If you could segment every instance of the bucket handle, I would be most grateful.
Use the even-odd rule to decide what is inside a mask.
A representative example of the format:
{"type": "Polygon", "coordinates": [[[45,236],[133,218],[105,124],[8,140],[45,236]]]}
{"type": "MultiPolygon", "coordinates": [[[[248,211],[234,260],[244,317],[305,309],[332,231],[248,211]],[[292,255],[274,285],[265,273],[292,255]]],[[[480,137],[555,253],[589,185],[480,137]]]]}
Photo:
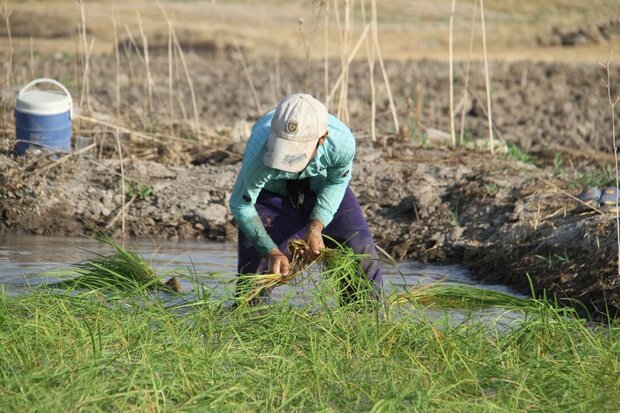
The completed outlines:
{"type": "Polygon", "coordinates": [[[45,78],[41,78],[32,81],[23,87],[18,93],[18,97],[28,90],[35,86],[35,85],[43,83],[47,83],[52,84],[59,88],[69,97],[70,103],[70,119],[73,119],[73,102],[71,96],[69,92],[65,86],[59,82],[53,79],[45,78]]]}

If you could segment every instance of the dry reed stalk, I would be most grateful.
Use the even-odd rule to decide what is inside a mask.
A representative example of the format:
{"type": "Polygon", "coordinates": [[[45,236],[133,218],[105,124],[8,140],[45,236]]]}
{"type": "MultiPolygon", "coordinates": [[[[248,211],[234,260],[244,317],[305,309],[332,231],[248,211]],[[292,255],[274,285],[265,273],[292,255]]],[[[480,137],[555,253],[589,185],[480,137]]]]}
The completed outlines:
{"type": "Polygon", "coordinates": [[[452,147],[456,147],[456,139],[454,119],[454,88],[453,53],[453,23],[455,10],[456,0],[452,0],[451,11],[449,22],[449,96],[450,127],[451,143],[452,147]]]}
{"type": "MultiPolygon", "coordinates": [[[[615,102],[611,95],[611,90],[610,67],[612,55],[612,51],[610,51],[610,55],[606,64],[598,63],[605,71],[606,79],[602,80],[604,86],[606,87],[608,102],[611,114],[611,130],[612,146],[614,157],[616,187],[620,187],[620,182],[618,164],[618,150],[616,138],[615,117],[615,108],[619,101],[620,97],[616,97],[615,102]]],[[[619,208],[618,201],[618,197],[616,197],[616,231],[618,250],[618,258],[617,262],[618,268],[618,274],[620,277],[620,214],[618,214],[619,208]]]]}
{"type": "MultiPolygon", "coordinates": [[[[59,158],[54,160],[49,164],[43,167],[37,168],[27,173],[21,175],[21,179],[24,179],[32,175],[40,175],[52,169],[62,165],[69,159],[80,154],[87,152],[96,147],[96,143],[92,144],[78,150],[72,152],[59,158]]],[[[22,169],[27,170],[32,165],[29,165],[22,169]]],[[[51,151],[48,156],[52,157],[53,153],[51,151]]],[[[36,159],[35,162],[39,162],[36,159]]]]}
{"type": "MultiPolygon", "coordinates": [[[[13,11],[7,7],[6,0],[4,0],[1,7],[0,11],[3,15],[7,31],[8,40],[9,42],[8,57],[6,65],[5,82],[5,89],[7,93],[11,93],[12,89],[12,70],[14,49],[13,45],[10,22],[10,16],[13,11]]],[[[6,125],[9,117],[6,110],[2,110],[2,124],[6,125]]],[[[8,105],[3,105],[4,109],[8,107],[8,105]]],[[[12,96],[8,98],[12,100],[12,96]]]]}
{"type": "Polygon", "coordinates": [[[74,54],[74,82],[79,88],[80,76],[80,56],[79,35],[74,37],[74,49],[75,53],[74,54]]]}
{"type": "Polygon", "coordinates": [[[83,121],[99,125],[113,129],[117,129],[124,133],[128,133],[130,136],[161,143],[165,143],[170,141],[185,142],[185,139],[174,136],[162,134],[150,134],[127,128],[114,123],[108,122],[91,117],[81,115],[77,115],[76,118],[83,121]]]}
{"type": "MultiPolygon", "coordinates": [[[[344,63],[344,67],[348,67],[350,65],[370,30],[371,26],[372,25],[368,24],[363,31],[359,39],[348,58],[344,63]]],[[[343,70],[334,85],[326,100],[326,104],[329,104],[334,96],[335,92],[340,86],[343,81],[345,74],[344,70],[343,70]]]]}
{"type": "Polygon", "coordinates": [[[119,158],[120,163],[121,183],[121,187],[122,205],[121,209],[122,213],[121,222],[121,231],[123,238],[125,235],[125,224],[126,220],[125,209],[126,194],[125,187],[125,180],[124,171],[122,150],[120,141],[119,130],[115,128],[115,136],[119,158]]]}
{"type": "Polygon", "coordinates": [[[4,0],[2,4],[1,12],[4,18],[6,27],[9,44],[8,56],[5,77],[5,87],[9,92],[12,88],[12,70],[14,49],[13,45],[11,29],[10,18],[12,11],[7,5],[6,0],[4,0]]]}
{"type": "MultiPolygon", "coordinates": [[[[172,28],[173,53],[174,67],[174,81],[177,85],[181,83],[181,72],[178,53],[174,41],[174,28],[172,28]]],[[[175,91],[178,107],[185,122],[188,123],[190,122],[188,112],[185,105],[184,100],[184,96],[181,90],[177,87],[175,91]]]]}
{"type": "Polygon", "coordinates": [[[30,70],[31,78],[34,79],[35,77],[35,72],[34,67],[35,63],[34,62],[34,42],[33,37],[30,37],[30,70]]]}
{"type": "MultiPolygon", "coordinates": [[[[367,60],[369,68],[369,81],[371,96],[371,137],[373,142],[376,141],[376,88],[374,78],[375,58],[375,53],[374,42],[366,37],[367,60]]],[[[365,26],[367,24],[365,4],[366,0],[361,0],[362,21],[365,26]]]]}
{"type": "MultiPolygon", "coordinates": [[[[466,103],[469,98],[469,83],[471,64],[471,55],[473,47],[474,24],[477,10],[477,5],[478,0],[475,0],[474,3],[471,22],[470,31],[469,45],[466,69],[465,76],[465,84],[463,98],[463,102],[466,103]]],[[[461,115],[461,119],[459,139],[459,143],[462,147],[463,143],[465,124],[465,111],[462,107],[461,115]]]]}
{"type": "Polygon", "coordinates": [[[133,196],[128,202],[123,204],[117,213],[106,225],[104,229],[108,230],[109,229],[115,224],[118,219],[122,217],[124,218],[126,210],[133,204],[137,198],[136,196],[133,196]]]}
{"type": "Polygon", "coordinates": [[[562,189],[553,183],[543,178],[539,178],[541,181],[553,187],[557,190],[564,194],[566,196],[574,200],[584,206],[604,216],[604,212],[597,208],[591,205],[586,203],[577,197],[573,195],[562,189]]]}
{"type": "Polygon", "coordinates": [[[488,123],[490,151],[493,155],[494,151],[494,146],[493,123],[492,116],[491,99],[490,82],[489,78],[488,61],[487,53],[486,34],[485,24],[484,9],[484,0],[480,0],[480,10],[482,33],[483,52],[484,60],[486,92],[487,100],[488,123]]]}
{"type": "Polygon", "coordinates": [[[326,7],[324,29],[324,102],[327,106],[327,97],[329,93],[329,30],[329,11],[330,9],[328,0],[326,3],[326,7]]]}
{"type": "MultiPolygon", "coordinates": [[[[349,123],[350,120],[348,108],[348,96],[349,74],[350,61],[346,63],[344,70],[344,77],[340,91],[339,108],[342,107],[342,115],[345,123],[349,123]]],[[[345,56],[349,49],[351,40],[351,7],[350,0],[345,0],[344,27],[344,34],[343,32],[344,44],[343,49],[345,56]]]]}
{"type": "Polygon", "coordinates": [[[198,110],[197,100],[193,84],[187,63],[185,57],[184,53],[173,28],[172,34],[174,43],[183,68],[190,91],[192,101],[194,117],[195,126],[195,130],[200,130],[200,122],[198,110]]]}
{"type": "Polygon", "coordinates": [[[174,116],[173,105],[173,40],[173,30],[172,23],[163,7],[158,0],[158,5],[163,16],[166,22],[168,29],[168,105],[169,107],[168,114],[170,118],[170,133],[173,133],[173,120],[174,116]]]}
{"type": "Polygon", "coordinates": [[[237,50],[238,56],[241,62],[244,74],[249,84],[255,103],[258,115],[263,113],[257,93],[245,62],[245,60],[237,38],[235,37],[234,41],[236,50],[237,50]]]}
{"type": "Polygon", "coordinates": [[[280,66],[280,56],[278,51],[274,55],[274,71],[272,81],[272,101],[274,106],[276,105],[279,99],[281,92],[280,66]]]}
{"type": "MultiPolygon", "coordinates": [[[[85,51],[84,56],[85,62],[83,75],[82,80],[82,85],[88,85],[88,77],[90,69],[89,61],[95,39],[93,38],[91,41],[90,47],[85,51]]],[[[82,87],[80,99],[80,109],[85,108],[84,112],[90,112],[90,107],[88,93],[88,87],[82,87]]],[[[78,121],[76,129],[76,132],[79,136],[80,130],[80,122],[78,121]]]]}
{"type": "Polygon", "coordinates": [[[137,10],[136,14],[142,43],[142,51],[144,58],[145,73],[146,73],[145,87],[147,94],[147,108],[146,112],[150,114],[153,109],[153,86],[154,82],[151,75],[150,66],[150,62],[148,48],[148,39],[144,32],[140,13],[137,10]]]}
{"type": "Polygon", "coordinates": [[[373,31],[372,36],[375,46],[386,88],[390,105],[393,120],[396,133],[400,133],[400,128],[397,114],[392,93],[383,58],[381,52],[378,37],[377,19],[376,0],[371,0],[373,21],[373,31]]]}
{"type": "MultiPolygon", "coordinates": [[[[304,21],[301,17],[299,20],[299,29],[302,41],[304,47],[305,57],[304,84],[304,91],[308,91],[308,76],[310,64],[310,59],[311,49],[316,39],[317,34],[318,30],[318,24],[321,17],[322,12],[322,8],[326,1],[319,1],[319,9],[315,16],[313,28],[313,32],[309,42],[306,39],[305,34],[303,30],[303,25],[304,21]]],[[[313,9],[315,4],[313,1],[313,9]]]]}
{"type": "Polygon", "coordinates": [[[425,88],[423,84],[417,82],[416,87],[416,110],[415,114],[416,124],[416,129],[421,128],[422,124],[422,118],[423,106],[425,95],[425,88]]]}
{"type": "Polygon", "coordinates": [[[82,0],[77,0],[80,7],[81,24],[80,27],[83,51],[83,79],[80,101],[80,108],[83,108],[90,113],[90,88],[88,75],[89,69],[90,52],[92,51],[92,47],[94,43],[94,38],[91,42],[90,49],[88,45],[84,6],[82,0]]]}
{"type": "MultiPolygon", "coordinates": [[[[346,66],[344,44],[344,38],[343,31],[338,2],[338,0],[334,0],[334,9],[336,21],[339,43],[340,56],[341,74],[344,73],[345,67],[346,66]]],[[[336,114],[339,119],[341,116],[341,112],[342,108],[341,101],[339,100],[336,114]]],[[[328,96],[327,102],[329,103],[331,99],[328,96]]],[[[336,89],[334,85],[334,87],[332,87],[332,91],[336,89]]]]}
{"type": "Polygon", "coordinates": [[[120,104],[120,54],[118,40],[118,30],[116,18],[116,10],[112,6],[112,13],[113,35],[114,47],[115,53],[116,75],[116,105],[117,119],[120,119],[120,115],[121,111],[120,104]]]}

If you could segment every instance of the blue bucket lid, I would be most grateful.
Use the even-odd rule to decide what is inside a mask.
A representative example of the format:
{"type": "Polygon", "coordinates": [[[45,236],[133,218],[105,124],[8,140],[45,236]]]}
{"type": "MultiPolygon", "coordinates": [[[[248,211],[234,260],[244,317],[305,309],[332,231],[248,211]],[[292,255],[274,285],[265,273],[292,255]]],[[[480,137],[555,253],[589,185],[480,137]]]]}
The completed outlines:
{"type": "Polygon", "coordinates": [[[63,113],[69,111],[72,116],[72,100],[70,95],[66,88],[59,83],[51,79],[38,79],[25,86],[18,94],[16,101],[16,110],[22,113],[37,115],[54,115],[63,113]],[[51,83],[62,89],[63,93],[50,90],[28,90],[33,86],[40,83],[51,83]]]}

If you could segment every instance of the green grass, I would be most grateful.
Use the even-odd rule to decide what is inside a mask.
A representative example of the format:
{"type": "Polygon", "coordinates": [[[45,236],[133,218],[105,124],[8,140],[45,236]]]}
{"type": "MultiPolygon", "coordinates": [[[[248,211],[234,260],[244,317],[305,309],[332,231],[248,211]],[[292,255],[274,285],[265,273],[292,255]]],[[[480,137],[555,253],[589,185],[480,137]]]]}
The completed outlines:
{"type": "Polygon", "coordinates": [[[610,186],[615,186],[616,183],[614,170],[611,165],[607,165],[601,168],[599,167],[594,168],[586,172],[571,182],[571,186],[575,188],[595,187],[602,188],[600,189],[610,186]]]}
{"type": "Polygon", "coordinates": [[[537,161],[536,157],[525,152],[517,145],[509,145],[507,155],[508,158],[524,163],[529,164],[533,164],[537,161]]]}
{"type": "Polygon", "coordinates": [[[0,296],[0,411],[395,411],[617,411],[620,407],[620,333],[619,323],[590,327],[571,313],[539,302],[524,320],[502,331],[489,323],[471,321],[454,326],[445,319],[427,320],[419,310],[400,311],[400,315],[377,318],[375,313],[352,311],[347,307],[313,310],[281,304],[258,308],[242,307],[235,311],[225,310],[219,302],[202,301],[183,311],[167,308],[163,300],[117,301],[94,300],[92,294],[64,295],[40,289],[32,294],[15,297],[0,296]]]}
{"type": "MultiPolygon", "coordinates": [[[[620,409],[620,324],[589,325],[572,310],[468,286],[437,284],[414,288],[398,295],[389,295],[387,308],[368,298],[368,284],[356,285],[360,269],[355,262],[362,258],[340,245],[325,263],[323,280],[314,291],[315,298],[307,305],[293,305],[286,301],[267,306],[239,306],[235,311],[225,306],[233,300],[217,301],[197,283],[194,293],[175,298],[142,288],[157,279],[150,270],[130,283],[120,282],[92,261],[81,264],[92,269],[110,288],[72,289],[59,293],[49,289],[36,289],[28,295],[10,296],[0,288],[0,411],[377,411],[616,411],[620,409]],[[474,316],[467,310],[483,310],[491,306],[519,311],[521,317],[496,320],[474,316]],[[424,308],[462,308],[462,322],[448,313],[438,317],[424,308]],[[355,286],[349,300],[334,299],[355,286]],[[128,295],[110,294],[127,287],[128,295]]],[[[141,258],[107,240],[116,250],[112,256],[95,258],[97,263],[113,261],[114,274],[141,266],[141,258]]]]}
{"type": "Polygon", "coordinates": [[[77,277],[68,280],[46,285],[44,287],[79,289],[104,290],[129,295],[144,289],[159,289],[170,290],[161,281],[154,268],[141,256],[135,252],[124,248],[106,234],[99,234],[97,239],[111,247],[114,251],[112,255],[94,254],[96,258],[79,263],[71,270],[62,271],[66,273],[78,273],[77,277]]]}

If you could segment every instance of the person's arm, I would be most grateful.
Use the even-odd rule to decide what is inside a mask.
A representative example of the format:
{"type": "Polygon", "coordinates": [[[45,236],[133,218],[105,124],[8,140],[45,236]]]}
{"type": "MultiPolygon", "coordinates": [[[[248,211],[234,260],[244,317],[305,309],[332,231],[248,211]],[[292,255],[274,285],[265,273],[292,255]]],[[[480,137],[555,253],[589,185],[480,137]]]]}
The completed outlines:
{"type": "Polygon", "coordinates": [[[353,146],[341,154],[335,165],[328,167],[326,179],[324,185],[317,191],[317,201],[309,220],[320,222],[324,228],[331,222],[342,201],[347,187],[351,179],[351,174],[355,150],[354,144],[353,146]]]}
{"type": "Polygon", "coordinates": [[[255,207],[256,200],[261,190],[269,179],[272,177],[273,170],[265,166],[261,160],[251,154],[245,154],[243,161],[242,166],[232,191],[229,203],[230,208],[241,230],[252,243],[262,256],[266,256],[277,247],[271,238],[267,233],[263,224],[255,207]]]}
{"type": "Polygon", "coordinates": [[[332,220],[341,203],[348,185],[351,179],[351,173],[355,151],[355,142],[351,134],[347,145],[341,146],[335,162],[333,166],[327,168],[327,175],[323,185],[317,192],[317,201],[310,217],[306,230],[306,238],[308,242],[310,251],[313,257],[318,257],[321,249],[325,248],[322,235],[322,231],[332,220]]]}

